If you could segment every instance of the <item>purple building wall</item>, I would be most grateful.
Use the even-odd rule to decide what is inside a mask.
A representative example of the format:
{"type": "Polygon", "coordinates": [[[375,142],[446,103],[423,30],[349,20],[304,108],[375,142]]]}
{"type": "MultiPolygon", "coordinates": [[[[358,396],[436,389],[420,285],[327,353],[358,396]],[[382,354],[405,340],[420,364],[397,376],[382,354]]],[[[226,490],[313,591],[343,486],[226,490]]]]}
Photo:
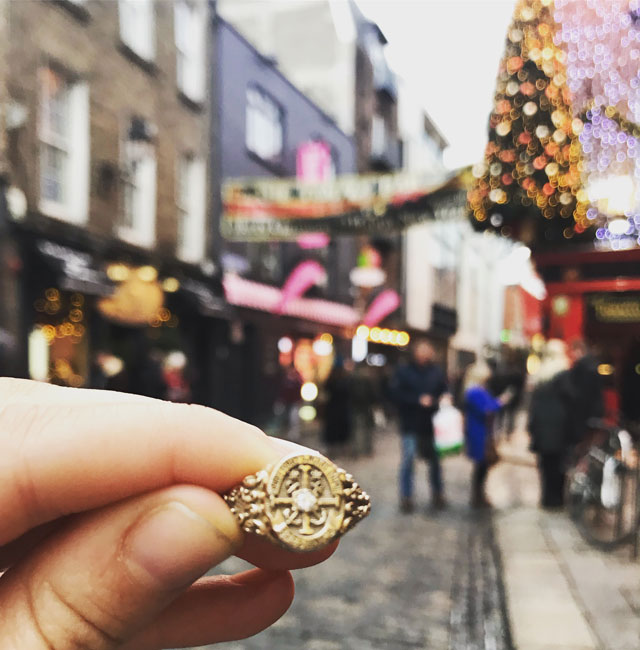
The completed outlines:
{"type": "MultiPolygon", "coordinates": [[[[218,126],[213,131],[212,151],[218,156],[221,179],[243,177],[295,177],[297,149],[300,145],[314,139],[319,139],[330,145],[336,174],[356,173],[357,157],[354,139],[343,132],[330,117],[289,81],[277,68],[274,62],[264,57],[232,26],[219,17],[215,19],[214,96],[218,106],[218,126]],[[278,104],[284,112],[284,152],[278,164],[263,161],[247,149],[246,142],[246,115],[247,87],[257,86],[278,104]]],[[[356,243],[353,237],[338,237],[333,239],[327,249],[314,254],[300,249],[296,244],[265,243],[261,244],[241,244],[223,241],[222,250],[245,256],[251,265],[250,278],[271,284],[281,285],[292,268],[301,261],[313,255],[324,265],[328,273],[328,284],[325,289],[313,288],[310,293],[342,302],[351,302],[349,271],[355,265],[356,243]]]]}
{"type": "Polygon", "coordinates": [[[320,138],[330,144],[335,154],[336,170],[339,174],[356,172],[356,154],[353,139],[341,131],[335,122],[289,81],[277,68],[273,62],[265,58],[242,36],[230,25],[221,19],[217,19],[217,51],[219,118],[223,178],[267,176],[296,176],[296,148],[305,141],[320,138]],[[252,84],[264,89],[284,110],[284,153],[281,165],[272,166],[260,161],[247,150],[245,140],[246,90],[252,84]]]}

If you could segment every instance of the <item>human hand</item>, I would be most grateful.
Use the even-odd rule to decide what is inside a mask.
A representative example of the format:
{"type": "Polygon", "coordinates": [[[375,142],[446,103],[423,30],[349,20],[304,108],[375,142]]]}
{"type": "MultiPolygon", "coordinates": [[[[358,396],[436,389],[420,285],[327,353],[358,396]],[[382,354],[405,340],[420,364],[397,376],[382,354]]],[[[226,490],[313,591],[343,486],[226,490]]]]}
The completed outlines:
{"type": "Polygon", "coordinates": [[[427,394],[424,394],[419,397],[419,402],[422,407],[427,408],[431,407],[433,404],[433,397],[427,394]]]}
{"type": "Polygon", "coordinates": [[[34,650],[90,648],[94,650],[148,650],[206,644],[247,637],[271,625],[287,610],[294,593],[289,569],[312,565],[330,557],[336,544],[314,553],[294,554],[251,536],[244,537],[220,494],[289,452],[281,441],[272,440],[251,426],[205,407],[168,403],[128,394],[64,388],[22,380],[0,379],[0,573],[0,624],[0,649],[34,650]],[[260,567],[234,576],[199,577],[230,555],[236,555],[260,567]]]}
{"type": "Polygon", "coordinates": [[[514,388],[509,387],[498,397],[498,401],[503,407],[511,401],[515,394],[514,388]]]}

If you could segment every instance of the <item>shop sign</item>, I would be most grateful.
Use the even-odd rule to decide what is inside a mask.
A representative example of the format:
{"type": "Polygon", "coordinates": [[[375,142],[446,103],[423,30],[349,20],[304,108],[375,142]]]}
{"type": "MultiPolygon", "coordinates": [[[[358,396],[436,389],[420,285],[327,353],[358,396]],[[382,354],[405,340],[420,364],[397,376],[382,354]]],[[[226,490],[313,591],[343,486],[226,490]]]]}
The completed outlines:
{"type": "Polygon", "coordinates": [[[59,263],[63,274],[60,280],[60,288],[64,290],[104,296],[111,295],[114,290],[105,273],[92,267],[92,258],[90,254],[80,252],[69,247],[47,240],[39,240],[36,245],[39,252],[46,257],[59,263]]]}
{"type": "Polygon", "coordinates": [[[136,274],[131,274],[128,278],[119,284],[112,296],[100,299],[97,306],[100,312],[104,317],[111,321],[130,326],[144,326],[156,319],[159,311],[164,305],[164,293],[161,286],[156,280],[148,281],[143,280],[136,274]]]}
{"type": "Polygon", "coordinates": [[[205,315],[215,316],[224,313],[227,309],[227,301],[222,297],[218,296],[207,286],[201,282],[190,279],[186,279],[182,281],[182,286],[184,290],[189,292],[195,296],[197,300],[202,313],[205,315]]]}
{"type": "Polygon", "coordinates": [[[305,182],[322,182],[328,180],[331,176],[331,150],[327,143],[320,141],[310,141],[301,144],[298,148],[297,153],[296,167],[298,179],[305,182]]]}
{"type": "Polygon", "coordinates": [[[640,294],[634,294],[624,293],[619,295],[611,294],[599,295],[591,296],[588,304],[595,320],[605,323],[640,323],[640,294]]]}

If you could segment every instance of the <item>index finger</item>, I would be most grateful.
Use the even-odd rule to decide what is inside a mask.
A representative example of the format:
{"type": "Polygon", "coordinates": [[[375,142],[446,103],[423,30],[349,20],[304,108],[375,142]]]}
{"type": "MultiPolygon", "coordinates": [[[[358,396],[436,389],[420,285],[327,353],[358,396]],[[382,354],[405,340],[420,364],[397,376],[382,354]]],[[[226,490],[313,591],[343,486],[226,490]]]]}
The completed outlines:
{"type": "Polygon", "coordinates": [[[250,474],[277,460],[282,455],[257,428],[206,407],[173,403],[119,393],[66,388],[22,380],[1,378],[0,383],[0,496],[0,546],[38,525],[65,515],[86,511],[145,492],[180,483],[194,484],[223,493],[250,474]]]}

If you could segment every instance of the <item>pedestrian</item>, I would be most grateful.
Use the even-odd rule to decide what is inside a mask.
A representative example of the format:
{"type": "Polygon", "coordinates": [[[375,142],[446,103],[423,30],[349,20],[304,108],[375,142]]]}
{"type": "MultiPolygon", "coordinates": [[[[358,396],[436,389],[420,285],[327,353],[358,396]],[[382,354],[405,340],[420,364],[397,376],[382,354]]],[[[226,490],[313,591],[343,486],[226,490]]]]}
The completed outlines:
{"type": "Polygon", "coordinates": [[[183,352],[175,350],[167,354],[162,362],[163,374],[163,379],[166,386],[166,397],[167,401],[188,403],[191,399],[191,390],[186,376],[187,360],[186,356],[183,352]]]}
{"type": "Polygon", "coordinates": [[[508,388],[497,398],[492,395],[487,388],[491,375],[491,368],[484,362],[480,361],[471,365],[465,373],[464,382],[464,398],[465,434],[467,455],[473,462],[473,470],[471,484],[471,505],[475,508],[491,507],[485,493],[486,479],[490,468],[497,460],[497,454],[495,448],[493,416],[511,400],[512,392],[508,388]]]}
{"type": "Polygon", "coordinates": [[[580,339],[573,339],[569,345],[569,357],[572,365],[569,374],[575,397],[573,408],[573,413],[575,433],[578,441],[583,440],[589,428],[589,420],[601,420],[605,416],[604,384],[601,376],[598,372],[598,362],[584,341],[580,339]]]}
{"type": "Polygon", "coordinates": [[[299,447],[264,436],[253,427],[211,409],[172,403],[113,391],[73,389],[32,381],[0,378],[0,447],[2,454],[0,558],[0,648],[149,648],[198,646],[239,639],[258,632],[278,620],[292,603],[293,583],[288,570],[316,564],[332,554],[335,544],[311,553],[294,553],[278,548],[256,535],[244,544],[239,524],[220,495],[252,473],[293,453],[304,453],[299,447]],[[258,567],[234,576],[212,576],[199,580],[213,566],[236,554],[258,567]]]}
{"type": "Polygon", "coordinates": [[[374,408],[378,402],[378,398],[370,372],[369,367],[363,363],[359,363],[355,367],[351,377],[351,394],[353,418],[353,444],[355,455],[371,456],[373,452],[373,433],[375,424],[374,415],[374,408]]]}
{"type": "Polygon", "coordinates": [[[495,414],[495,423],[494,432],[497,436],[498,432],[504,437],[509,439],[515,430],[516,416],[521,403],[524,391],[526,370],[523,364],[518,362],[517,351],[504,347],[503,352],[503,358],[500,363],[495,363],[491,377],[487,385],[489,391],[496,399],[508,390],[511,398],[508,403],[504,404],[501,410],[495,414]]]}
{"type": "Polygon", "coordinates": [[[324,442],[327,448],[328,455],[342,454],[346,451],[351,441],[353,421],[351,387],[349,374],[342,357],[338,356],[335,360],[330,374],[325,383],[326,396],[324,424],[324,442]]]}
{"type": "Polygon", "coordinates": [[[413,343],[410,363],[398,367],[392,381],[391,388],[398,412],[402,447],[402,455],[399,478],[400,498],[400,510],[406,514],[413,510],[414,464],[418,454],[428,461],[433,508],[438,509],[445,508],[444,490],[440,460],[435,446],[433,418],[438,409],[439,399],[448,391],[444,371],[434,362],[435,352],[431,344],[426,339],[420,339],[413,343]]]}
{"type": "Polygon", "coordinates": [[[303,385],[303,379],[298,371],[292,363],[285,370],[281,377],[278,389],[278,393],[274,407],[275,415],[279,415],[282,421],[281,431],[284,438],[294,441],[299,440],[301,436],[299,411],[301,403],[301,389],[303,385]]]}
{"type": "Polygon", "coordinates": [[[570,364],[565,343],[557,339],[552,339],[546,344],[540,368],[535,378],[536,384],[531,399],[529,411],[528,428],[531,439],[531,450],[537,454],[541,483],[541,505],[545,508],[560,508],[564,502],[564,486],[569,452],[575,442],[574,409],[576,398],[569,371],[570,364]]]}

